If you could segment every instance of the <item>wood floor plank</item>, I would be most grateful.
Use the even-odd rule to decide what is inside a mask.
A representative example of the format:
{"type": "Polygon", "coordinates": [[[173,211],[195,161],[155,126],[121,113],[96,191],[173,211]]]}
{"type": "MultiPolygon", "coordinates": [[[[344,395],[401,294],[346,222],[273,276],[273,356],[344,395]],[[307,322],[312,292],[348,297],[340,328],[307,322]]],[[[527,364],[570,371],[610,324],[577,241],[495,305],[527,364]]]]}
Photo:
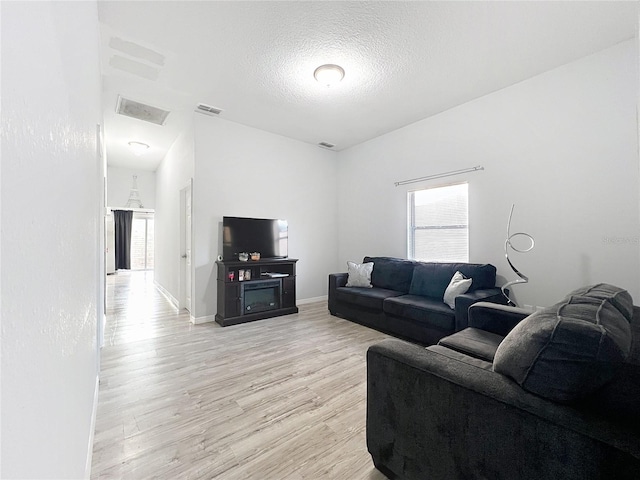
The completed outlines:
{"type": "Polygon", "coordinates": [[[329,315],[325,302],[303,305],[297,314],[222,328],[216,324],[191,325],[187,312],[179,313],[153,285],[152,272],[135,272],[108,276],[106,344],[102,351],[100,388],[91,479],[138,479],[307,480],[311,479],[382,480],[386,478],[374,468],[365,445],[366,370],[365,356],[368,346],[387,337],[381,333],[329,315]]]}

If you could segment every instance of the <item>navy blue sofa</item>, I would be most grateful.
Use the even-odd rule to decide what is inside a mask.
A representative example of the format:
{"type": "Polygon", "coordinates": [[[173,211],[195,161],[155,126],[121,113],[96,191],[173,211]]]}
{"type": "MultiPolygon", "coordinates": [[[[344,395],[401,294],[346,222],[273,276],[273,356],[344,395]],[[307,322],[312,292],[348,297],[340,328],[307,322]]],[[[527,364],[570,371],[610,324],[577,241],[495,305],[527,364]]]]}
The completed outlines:
{"type": "Polygon", "coordinates": [[[506,304],[506,300],[500,289],[495,286],[497,268],[488,264],[422,262],[390,257],[366,257],[362,261],[375,263],[370,281],[374,288],[356,287],[346,287],[348,273],[329,274],[328,308],[331,314],[341,317],[418,344],[429,345],[437,343],[439,339],[467,327],[469,306],[479,301],[506,304]],[[472,280],[470,291],[455,298],[455,309],[451,309],[443,300],[444,293],[456,270],[472,280]]]}

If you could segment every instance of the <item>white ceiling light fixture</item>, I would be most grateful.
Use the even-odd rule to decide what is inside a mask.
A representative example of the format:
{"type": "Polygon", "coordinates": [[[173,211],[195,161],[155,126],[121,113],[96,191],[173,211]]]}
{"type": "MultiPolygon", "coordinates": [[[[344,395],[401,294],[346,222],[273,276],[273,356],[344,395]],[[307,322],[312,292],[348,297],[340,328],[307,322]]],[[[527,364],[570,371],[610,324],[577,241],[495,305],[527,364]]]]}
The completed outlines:
{"type": "Polygon", "coordinates": [[[319,66],[315,69],[314,74],[315,79],[320,83],[329,87],[338,83],[344,78],[345,72],[343,68],[338,65],[332,64],[327,64],[319,66]]]}
{"type": "Polygon", "coordinates": [[[139,156],[143,154],[150,148],[149,145],[141,142],[133,141],[129,141],[128,144],[132,151],[134,155],[139,156]]]}

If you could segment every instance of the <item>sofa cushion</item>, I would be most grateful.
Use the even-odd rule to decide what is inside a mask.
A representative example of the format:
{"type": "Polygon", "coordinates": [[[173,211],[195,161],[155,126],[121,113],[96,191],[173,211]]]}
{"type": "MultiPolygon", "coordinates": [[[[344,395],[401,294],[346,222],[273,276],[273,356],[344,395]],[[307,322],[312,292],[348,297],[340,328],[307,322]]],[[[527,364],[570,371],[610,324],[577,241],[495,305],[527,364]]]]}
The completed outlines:
{"type": "Polygon", "coordinates": [[[505,338],[496,351],[494,362],[494,370],[512,378],[527,391],[558,402],[568,403],[588,395],[604,385],[613,378],[619,365],[628,357],[631,347],[631,329],[628,321],[606,296],[600,299],[593,297],[573,295],[561,302],[531,315],[518,324],[505,338]]]}
{"type": "Polygon", "coordinates": [[[371,275],[374,264],[371,262],[360,264],[349,261],[347,262],[348,272],[348,279],[345,287],[359,287],[372,288],[371,279],[371,275]]]}
{"type": "Polygon", "coordinates": [[[386,298],[395,296],[402,295],[402,292],[391,290],[378,288],[356,287],[338,287],[335,294],[338,301],[354,304],[363,307],[371,309],[375,309],[382,312],[383,308],[383,302],[386,298]]]}
{"type": "Polygon", "coordinates": [[[485,370],[492,371],[492,363],[478,358],[473,357],[463,353],[444,347],[440,345],[433,345],[426,347],[426,349],[439,354],[460,362],[485,370]]]}
{"type": "Polygon", "coordinates": [[[494,288],[496,284],[496,267],[490,264],[456,263],[458,264],[453,264],[455,270],[459,271],[467,278],[471,278],[473,281],[469,291],[473,291],[481,289],[485,289],[494,288]]]}
{"type": "Polygon", "coordinates": [[[455,312],[452,310],[440,300],[431,299],[426,297],[413,295],[408,294],[396,297],[387,298],[383,303],[383,309],[386,314],[404,318],[445,330],[455,330],[455,312]]]}
{"type": "Polygon", "coordinates": [[[415,262],[407,260],[389,257],[365,257],[362,263],[373,262],[374,264],[371,280],[373,286],[385,289],[396,290],[404,293],[408,293],[413,273],[415,262]]]}
{"type": "Polygon", "coordinates": [[[452,268],[453,264],[441,263],[418,263],[414,268],[409,291],[410,295],[418,295],[442,300],[446,289],[452,277],[456,270],[452,268]]]}
{"type": "Polygon", "coordinates": [[[442,299],[446,289],[453,275],[458,271],[468,278],[473,279],[469,292],[481,289],[494,288],[496,279],[496,269],[493,265],[489,264],[451,263],[439,263],[435,262],[429,263],[416,262],[409,290],[409,294],[426,296],[434,298],[442,299]]]}
{"type": "Polygon", "coordinates": [[[480,329],[470,327],[443,338],[437,344],[464,354],[489,362],[493,362],[497,348],[505,337],[480,329]]]}
{"type": "Polygon", "coordinates": [[[624,289],[607,284],[601,283],[594,285],[588,286],[577,289],[567,295],[567,299],[573,296],[580,296],[598,299],[599,300],[606,300],[609,302],[622,313],[629,322],[631,322],[633,315],[633,301],[631,295],[624,289]]]}

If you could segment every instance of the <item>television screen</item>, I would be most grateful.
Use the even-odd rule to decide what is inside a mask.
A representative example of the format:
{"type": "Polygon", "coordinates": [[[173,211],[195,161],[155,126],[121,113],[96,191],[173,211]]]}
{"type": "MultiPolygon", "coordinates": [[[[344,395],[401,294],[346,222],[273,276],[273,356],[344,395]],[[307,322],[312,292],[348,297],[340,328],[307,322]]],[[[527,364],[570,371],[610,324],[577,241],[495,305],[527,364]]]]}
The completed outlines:
{"type": "Polygon", "coordinates": [[[240,217],[225,217],[223,219],[223,260],[238,260],[238,254],[244,252],[249,253],[258,252],[262,258],[288,258],[288,224],[286,220],[250,218],[240,217]]]}

